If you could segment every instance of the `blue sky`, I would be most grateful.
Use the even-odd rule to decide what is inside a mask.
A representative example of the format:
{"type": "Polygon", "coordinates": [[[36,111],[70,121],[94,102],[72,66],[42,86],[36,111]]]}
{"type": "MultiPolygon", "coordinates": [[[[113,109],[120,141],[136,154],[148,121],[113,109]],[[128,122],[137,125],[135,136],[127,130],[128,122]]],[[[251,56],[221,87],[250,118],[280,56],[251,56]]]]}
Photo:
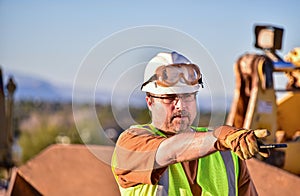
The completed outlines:
{"type": "MultiPolygon", "coordinates": [[[[96,1],[89,0],[81,1],[62,0],[58,1],[38,1],[30,0],[26,1],[8,0],[1,0],[0,5],[0,64],[4,70],[8,69],[22,73],[37,76],[62,85],[73,85],[81,65],[95,47],[104,40],[118,32],[139,26],[150,25],[155,25],[172,28],[185,33],[201,43],[214,60],[216,64],[224,82],[225,90],[228,95],[233,94],[234,82],[233,64],[242,53],[249,52],[260,52],[253,47],[254,37],[253,28],[255,24],[271,24],[285,29],[283,40],[283,47],[279,54],[283,55],[293,48],[300,45],[300,27],[298,19],[300,15],[299,9],[300,1],[259,0],[247,1],[218,1],[214,0],[190,1],[96,1]]],[[[113,69],[118,70],[120,65],[114,65],[113,69]]],[[[212,74],[208,74],[204,77],[216,77],[212,74]]],[[[121,77],[122,74],[110,77],[121,77]]],[[[104,86],[110,84],[106,80],[104,86]]],[[[88,74],[85,79],[89,80],[88,74]]],[[[144,73],[135,73],[141,75],[144,73]]]]}

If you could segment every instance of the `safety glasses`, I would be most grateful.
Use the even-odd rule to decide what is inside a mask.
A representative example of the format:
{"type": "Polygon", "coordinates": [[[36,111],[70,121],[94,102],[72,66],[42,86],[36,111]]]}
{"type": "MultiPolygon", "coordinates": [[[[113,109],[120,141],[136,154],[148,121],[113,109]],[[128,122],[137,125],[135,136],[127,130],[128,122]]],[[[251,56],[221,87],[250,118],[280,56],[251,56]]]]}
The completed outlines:
{"type": "Polygon", "coordinates": [[[169,87],[174,85],[178,82],[180,81],[189,85],[194,85],[198,83],[202,85],[202,76],[199,69],[197,65],[193,64],[173,64],[169,65],[163,65],[157,68],[154,75],[147,81],[142,85],[142,87],[149,83],[149,82],[156,81],[157,85],[165,87],[169,87]]]}
{"type": "Polygon", "coordinates": [[[146,95],[149,97],[156,98],[161,100],[163,103],[168,104],[175,103],[175,104],[177,103],[179,99],[184,102],[191,102],[195,100],[196,94],[196,93],[179,94],[177,95],[175,94],[166,96],[162,96],[154,95],[149,93],[149,94],[146,95]]]}

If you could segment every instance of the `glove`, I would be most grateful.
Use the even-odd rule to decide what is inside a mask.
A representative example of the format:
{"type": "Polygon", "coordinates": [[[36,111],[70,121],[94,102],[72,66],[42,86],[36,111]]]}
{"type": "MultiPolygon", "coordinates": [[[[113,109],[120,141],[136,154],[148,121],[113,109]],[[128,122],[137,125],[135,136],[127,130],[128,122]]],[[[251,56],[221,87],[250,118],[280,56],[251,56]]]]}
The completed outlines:
{"type": "Polygon", "coordinates": [[[233,127],[229,126],[221,126],[213,131],[213,135],[217,138],[217,140],[214,145],[217,150],[231,150],[235,153],[243,160],[249,159],[253,157],[258,153],[262,156],[264,157],[268,157],[269,153],[268,149],[262,149],[264,150],[259,149],[259,144],[263,143],[259,140],[259,139],[263,138],[269,135],[270,135],[269,131],[265,129],[250,130],[242,129],[237,129],[233,127]]]}

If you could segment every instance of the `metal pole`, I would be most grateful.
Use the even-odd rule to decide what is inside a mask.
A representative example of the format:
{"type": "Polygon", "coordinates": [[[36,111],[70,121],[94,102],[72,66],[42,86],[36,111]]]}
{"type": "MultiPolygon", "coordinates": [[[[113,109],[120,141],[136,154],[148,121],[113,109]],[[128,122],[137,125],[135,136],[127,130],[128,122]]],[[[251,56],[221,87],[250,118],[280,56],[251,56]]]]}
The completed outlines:
{"type": "Polygon", "coordinates": [[[6,167],[7,163],[6,155],[7,155],[8,146],[7,135],[5,117],[5,96],[4,92],[3,83],[2,70],[0,66],[0,166],[5,167],[6,167]]]}
{"type": "Polygon", "coordinates": [[[13,165],[12,148],[14,142],[14,138],[13,121],[13,102],[14,104],[13,96],[16,89],[16,85],[12,77],[10,77],[8,82],[6,86],[6,88],[8,91],[8,95],[6,101],[7,101],[6,110],[6,127],[7,133],[8,151],[8,157],[9,165],[13,165]]]}

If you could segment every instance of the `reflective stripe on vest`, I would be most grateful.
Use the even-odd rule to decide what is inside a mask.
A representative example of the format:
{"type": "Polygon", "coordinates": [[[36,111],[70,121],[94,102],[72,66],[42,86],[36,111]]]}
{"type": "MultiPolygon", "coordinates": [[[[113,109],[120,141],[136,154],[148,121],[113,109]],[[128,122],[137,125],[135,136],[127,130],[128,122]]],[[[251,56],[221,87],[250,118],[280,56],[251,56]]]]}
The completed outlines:
{"type": "Polygon", "coordinates": [[[235,196],[236,194],[236,184],[235,173],[235,169],[233,159],[230,151],[220,151],[222,157],[226,168],[227,177],[228,181],[229,192],[229,196],[235,196]]]}

